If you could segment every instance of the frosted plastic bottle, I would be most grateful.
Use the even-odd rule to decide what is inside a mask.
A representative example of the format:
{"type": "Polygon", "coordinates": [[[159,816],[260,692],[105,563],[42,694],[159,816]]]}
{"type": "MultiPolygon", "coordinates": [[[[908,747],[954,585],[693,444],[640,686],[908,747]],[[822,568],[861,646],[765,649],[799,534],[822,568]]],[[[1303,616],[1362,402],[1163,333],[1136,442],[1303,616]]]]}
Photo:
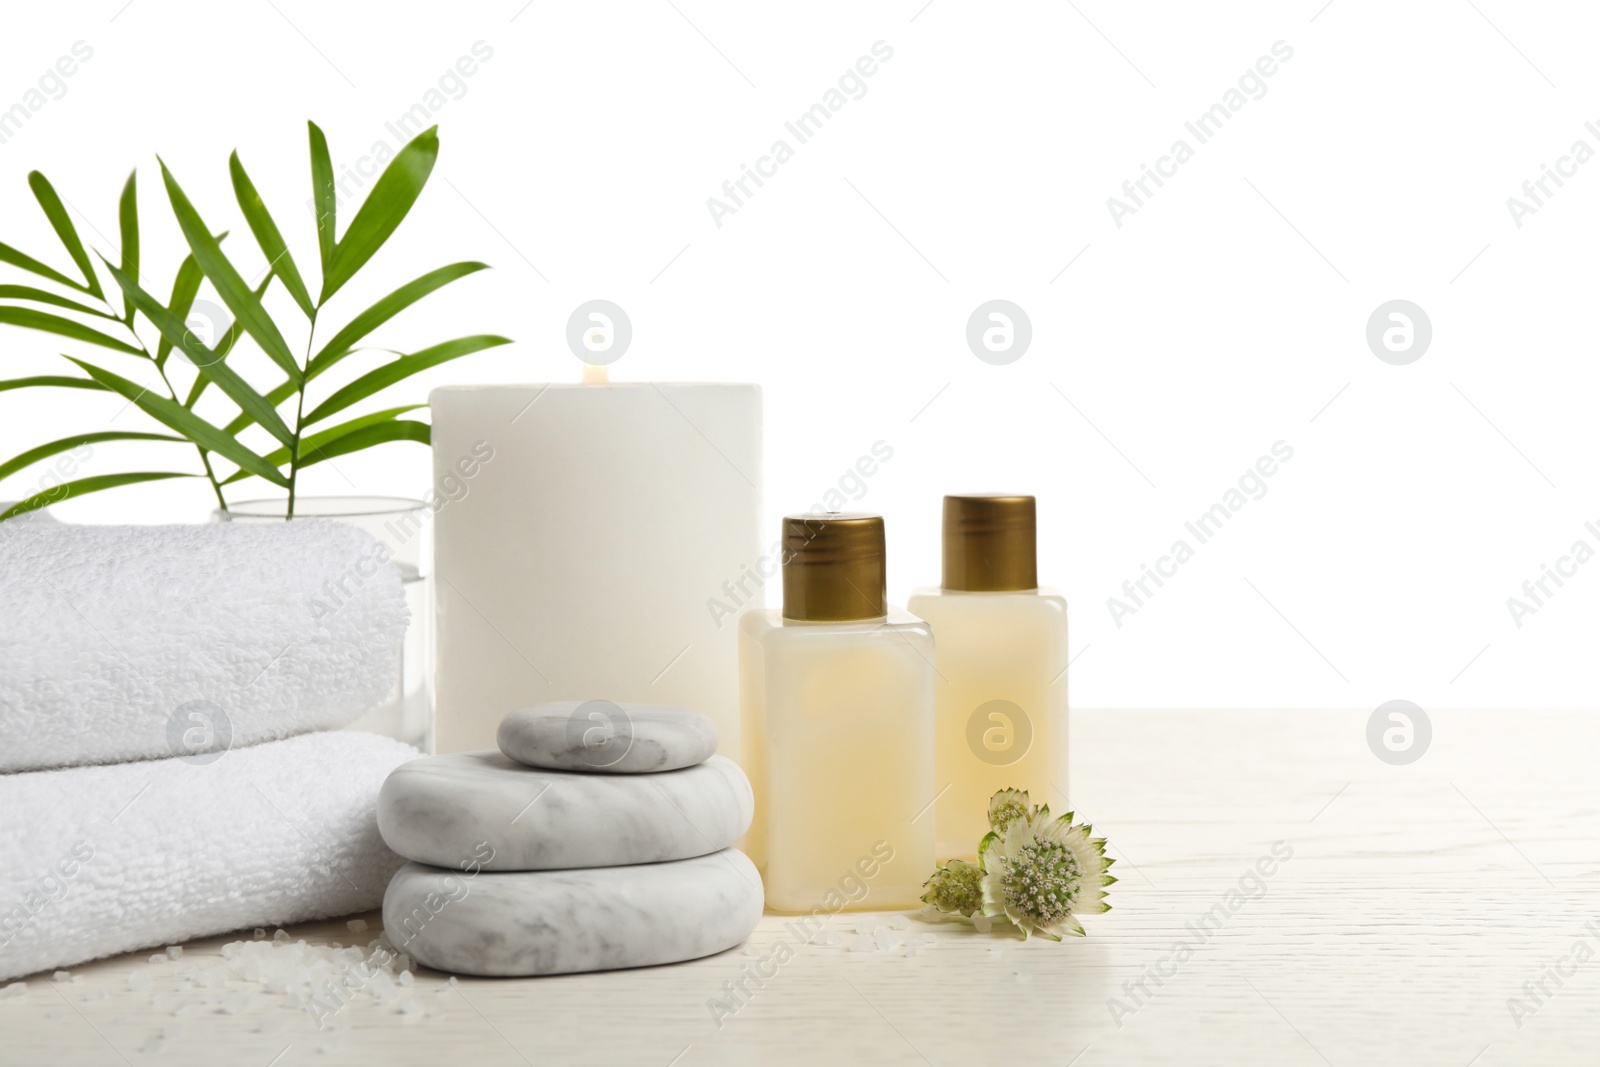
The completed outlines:
{"type": "Polygon", "coordinates": [[[1067,606],[1064,597],[1038,587],[1036,572],[1036,507],[1032,496],[979,495],[944,497],[944,571],[942,587],[920,590],[909,600],[908,609],[931,624],[937,643],[935,738],[936,850],[939,862],[954,858],[975,859],[977,844],[989,828],[986,805],[995,791],[1010,787],[1029,790],[1031,801],[1064,810],[1067,802],[1067,606]]]}
{"type": "Polygon", "coordinates": [[[885,605],[883,521],[879,516],[832,513],[784,518],[784,608],[747,611],[739,622],[743,763],[755,793],[755,820],[743,845],[763,875],[767,907],[782,913],[918,907],[923,882],[932,873],[934,853],[933,770],[934,647],[927,623],[885,605]]]}

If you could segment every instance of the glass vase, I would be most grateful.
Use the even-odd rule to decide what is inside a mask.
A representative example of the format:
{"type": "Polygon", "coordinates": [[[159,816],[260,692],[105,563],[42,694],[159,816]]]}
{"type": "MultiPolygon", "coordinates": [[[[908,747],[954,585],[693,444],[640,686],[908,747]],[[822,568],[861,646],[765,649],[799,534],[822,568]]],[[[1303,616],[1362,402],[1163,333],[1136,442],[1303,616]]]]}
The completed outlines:
{"type": "MultiPolygon", "coordinates": [[[[387,698],[347,727],[389,736],[431,753],[433,741],[433,689],[434,622],[429,544],[431,512],[426,502],[407,498],[370,496],[297,496],[294,519],[329,519],[358,527],[386,545],[399,572],[411,617],[396,669],[396,685],[387,698]]],[[[242,501],[213,511],[214,522],[283,522],[288,502],[280,498],[242,501]]]]}

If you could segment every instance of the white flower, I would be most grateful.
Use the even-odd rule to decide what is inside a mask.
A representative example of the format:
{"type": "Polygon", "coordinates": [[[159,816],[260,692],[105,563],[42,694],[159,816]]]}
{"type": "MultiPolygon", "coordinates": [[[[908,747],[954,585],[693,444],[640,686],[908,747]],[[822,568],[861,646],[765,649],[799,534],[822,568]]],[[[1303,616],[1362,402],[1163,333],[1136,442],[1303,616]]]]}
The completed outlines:
{"type": "Polygon", "coordinates": [[[966,918],[981,910],[983,905],[982,884],[983,872],[979,866],[957,858],[940,868],[924,883],[925,893],[921,899],[944,914],[966,918]]]}
{"type": "Polygon", "coordinates": [[[1004,916],[1021,929],[1025,939],[1033,933],[1058,941],[1066,934],[1082,936],[1085,932],[1074,916],[1107,911],[1105,888],[1117,880],[1106,872],[1114,861],[1104,856],[1105,839],[1091,837],[1091,826],[1071,824],[1072,813],[1053,820],[1044,809],[1031,817],[1010,822],[1004,832],[993,831],[980,843],[979,860],[982,871],[983,914],[992,917],[1004,916]]]}
{"type": "MultiPolygon", "coordinates": [[[[988,816],[991,827],[994,831],[1003,833],[1017,820],[1031,818],[1039,813],[1041,809],[1029,807],[1029,795],[1027,791],[1008,788],[996,792],[991,799],[988,810],[988,816]]],[[[1048,806],[1041,810],[1048,815],[1048,806]]]]}

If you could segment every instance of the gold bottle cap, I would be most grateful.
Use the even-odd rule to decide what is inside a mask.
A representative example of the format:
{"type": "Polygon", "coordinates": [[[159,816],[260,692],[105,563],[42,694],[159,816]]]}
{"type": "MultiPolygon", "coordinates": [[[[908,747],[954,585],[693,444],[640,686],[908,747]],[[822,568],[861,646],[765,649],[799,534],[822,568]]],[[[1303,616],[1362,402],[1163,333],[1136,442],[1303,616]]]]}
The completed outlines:
{"type": "Polygon", "coordinates": [[[786,516],[783,521],[783,618],[801,621],[843,621],[881,617],[887,614],[884,522],[881,516],[861,513],[816,513],[786,516]]]}
{"type": "Polygon", "coordinates": [[[943,588],[961,591],[1009,591],[1037,589],[1036,552],[1036,504],[1034,496],[999,494],[946,495],[943,508],[943,588]]]}

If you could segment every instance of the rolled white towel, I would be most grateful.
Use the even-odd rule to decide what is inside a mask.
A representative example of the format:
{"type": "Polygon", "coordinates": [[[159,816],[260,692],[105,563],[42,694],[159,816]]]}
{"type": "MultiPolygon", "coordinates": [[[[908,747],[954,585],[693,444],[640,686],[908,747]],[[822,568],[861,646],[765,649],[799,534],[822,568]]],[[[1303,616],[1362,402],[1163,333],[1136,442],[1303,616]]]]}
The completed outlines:
{"type": "Polygon", "coordinates": [[[398,656],[409,616],[398,572],[377,540],[350,525],[326,521],[136,527],[90,526],[9,520],[0,524],[0,773],[151,758],[245,745],[346,725],[387,697],[398,681],[398,656]]]}
{"type": "Polygon", "coordinates": [[[181,758],[0,776],[0,981],[132,950],[249,928],[331,917],[378,907],[392,874],[405,862],[385,847],[377,831],[375,805],[381,783],[395,767],[420,753],[387,737],[357,732],[327,732],[228,752],[215,762],[201,765],[181,758]]]}

